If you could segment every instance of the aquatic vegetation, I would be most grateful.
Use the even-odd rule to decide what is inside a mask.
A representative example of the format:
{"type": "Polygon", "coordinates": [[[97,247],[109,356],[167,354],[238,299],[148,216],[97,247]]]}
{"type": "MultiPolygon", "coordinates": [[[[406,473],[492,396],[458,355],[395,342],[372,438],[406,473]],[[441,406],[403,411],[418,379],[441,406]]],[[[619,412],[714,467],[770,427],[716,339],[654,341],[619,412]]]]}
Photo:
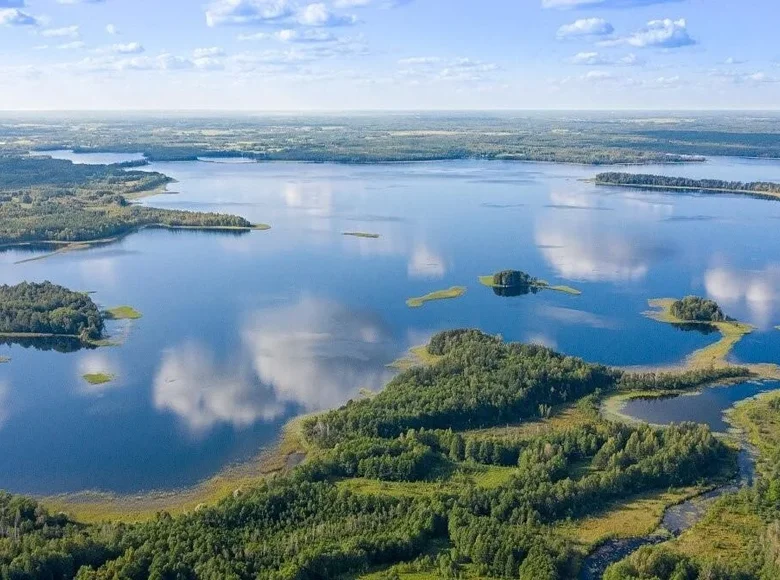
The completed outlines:
{"type": "Polygon", "coordinates": [[[125,305],[126,306],[120,306],[108,309],[103,313],[104,318],[108,320],[133,320],[142,318],[142,314],[133,308],[125,305]]]}
{"type": "Polygon", "coordinates": [[[467,288],[462,286],[454,286],[448,289],[436,291],[432,292],[420,297],[411,298],[406,301],[407,306],[411,308],[418,308],[423,306],[427,302],[432,301],[452,299],[458,298],[466,294],[467,288]]]}
{"type": "Polygon", "coordinates": [[[102,373],[88,373],[83,375],[83,379],[88,383],[95,386],[106,384],[111,382],[115,380],[116,376],[112,374],[102,373]]]}
{"type": "Polygon", "coordinates": [[[372,239],[377,239],[381,237],[379,234],[363,232],[343,232],[342,235],[347,236],[372,239]]]}

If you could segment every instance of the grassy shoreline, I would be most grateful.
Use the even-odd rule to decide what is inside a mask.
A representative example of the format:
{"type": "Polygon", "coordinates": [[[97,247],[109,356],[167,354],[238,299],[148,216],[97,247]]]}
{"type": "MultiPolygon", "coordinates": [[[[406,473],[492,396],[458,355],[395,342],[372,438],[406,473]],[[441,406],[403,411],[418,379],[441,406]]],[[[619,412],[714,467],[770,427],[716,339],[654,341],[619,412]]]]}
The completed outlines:
{"type": "Polygon", "coordinates": [[[142,318],[142,314],[132,307],[125,305],[107,309],[103,313],[104,318],[107,320],[136,320],[142,318]]]}
{"type": "Polygon", "coordinates": [[[174,515],[193,511],[204,505],[213,504],[232,494],[238,494],[244,489],[256,484],[262,479],[286,472],[303,462],[311,451],[302,434],[301,425],[306,416],[298,416],[285,424],[279,439],[271,446],[263,450],[254,458],[247,462],[227,467],[215,475],[191,487],[169,490],[157,490],[128,494],[116,494],[97,491],[88,491],[37,497],[52,512],[64,512],[80,523],[91,524],[111,521],[128,523],[147,521],[155,518],[159,512],[164,511],[174,515]]]}

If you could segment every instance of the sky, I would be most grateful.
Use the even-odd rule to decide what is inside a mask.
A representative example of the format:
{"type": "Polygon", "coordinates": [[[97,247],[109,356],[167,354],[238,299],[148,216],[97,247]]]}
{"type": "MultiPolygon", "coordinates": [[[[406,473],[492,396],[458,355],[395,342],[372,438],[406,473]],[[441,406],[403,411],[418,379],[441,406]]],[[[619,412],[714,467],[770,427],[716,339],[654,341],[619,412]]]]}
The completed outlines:
{"type": "Polygon", "coordinates": [[[242,110],[247,111],[541,109],[776,109],[780,103],[780,47],[777,30],[780,6],[773,0],[403,0],[0,0],[0,110],[242,110]]]}

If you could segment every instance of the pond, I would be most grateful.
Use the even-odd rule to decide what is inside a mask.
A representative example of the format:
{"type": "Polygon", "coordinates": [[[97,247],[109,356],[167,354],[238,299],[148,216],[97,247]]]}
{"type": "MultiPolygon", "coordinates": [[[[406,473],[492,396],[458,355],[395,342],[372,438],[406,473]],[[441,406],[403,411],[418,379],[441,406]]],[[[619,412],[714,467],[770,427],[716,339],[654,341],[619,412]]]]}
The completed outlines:
{"type": "MultiPolygon", "coordinates": [[[[0,356],[12,359],[0,365],[0,487],[16,492],[47,494],[88,489],[121,492],[174,488],[196,483],[229,465],[249,459],[275,440],[282,424],[295,415],[336,406],[366,389],[379,390],[394,374],[387,364],[437,331],[455,327],[477,327],[510,340],[539,342],[591,361],[620,365],[667,364],[719,339],[717,334],[686,332],[642,317],[649,298],[697,293],[719,300],[730,315],[754,324],[760,329],[736,349],[734,357],[751,362],[780,362],[780,264],[779,203],[737,197],[639,191],[600,187],[583,181],[604,168],[534,163],[454,161],[408,164],[366,165],[182,162],[149,165],[178,180],[169,188],[179,194],[146,198],[143,203],[160,207],[236,213],[273,226],[270,231],[233,234],[147,230],[110,245],[19,263],[46,252],[13,250],[0,253],[0,283],[49,280],[91,294],[103,308],[127,304],[143,313],[141,320],[109,322],[109,330],[122,346],[92,350],[12,344],[0,345],[0,356]],[[547,281],[580,289],[582,296],[550,291],[505,298],[478,283],[478,277],[508,268],[520,269],[547,281]],[[464,296],[409,309],[405,300],[455,286],[468,287],[464,296]],[[91,386],[82,377],[86,372],[116,375],[114,382],[91,386]],[[343,236],[344,231],[378,234],[378,238],[343,236]]],[[[780,180],[780,162],[714,159],[706,164],[629,168],[641,172],[748,180],[780,180]]],[[[59,151],[56,156],[84,160],[83,156],[59,151]]],[[[125,161],[100,155],[91,161],[125,161]]]]}

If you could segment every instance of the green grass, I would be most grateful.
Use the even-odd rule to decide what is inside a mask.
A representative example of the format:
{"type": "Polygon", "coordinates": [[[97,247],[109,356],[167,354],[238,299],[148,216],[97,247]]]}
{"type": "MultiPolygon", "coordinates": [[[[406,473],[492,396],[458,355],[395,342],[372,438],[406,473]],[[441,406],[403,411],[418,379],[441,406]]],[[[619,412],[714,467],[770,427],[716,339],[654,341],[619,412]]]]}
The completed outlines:
{"type": "Polygon", "coordinates": [[[84,380],[91,385],[102,385],[107,384],[113,381],[116,377],[112,374],[100,373],[88,373],[83,375],[84,380]]]}
{"type": "Polygon", "coordinates": [[[105,318],[109,320],[125,320],[129,319],[133,320],[142,318],[142,314],[130,306],[120,306],[108,309],[103,313],[105,318]]]}
{"type": "MultiPolygon", "coordinates": [[[[535,284],[533,284],[529,287],[541,290],[549,290],[556,291],[578,296],[582,294],[581,291],[569,286],[563,285],[550,285],[547,281],[540,280],[535,284]]],[[[479,282],[483,285],[492,288],[509,288],[506,286],[498,285],[493,283],[493,275],[486,276],[479,276],[479,282]]]]}
{"type": "Polygon", "coordinates": [[[376,239],[381,237],[379,234],[363,232],[342,232],[344,233],[341,235],[348,236],[362,238],[376,239]]]}
{"type": "Polygon", "coordinates": [[[386,366],[400,371],[404,371],[416,366],[424,366],[434,364],[443,357],[429,353],[427,345],[421,345],[410,348],[406,354],[393,362],[386,366]]]}
{"type": "Polygon", "coordinates": [[[468,288],[461,286],[454,286],[445,290],[435,291],[420,297],[411,298],[406,301],[407,306],[411,308],[418,308],[423,306],[426,302],[439,300],[454,299],[463,296],[466,292],[468,288]]]}

